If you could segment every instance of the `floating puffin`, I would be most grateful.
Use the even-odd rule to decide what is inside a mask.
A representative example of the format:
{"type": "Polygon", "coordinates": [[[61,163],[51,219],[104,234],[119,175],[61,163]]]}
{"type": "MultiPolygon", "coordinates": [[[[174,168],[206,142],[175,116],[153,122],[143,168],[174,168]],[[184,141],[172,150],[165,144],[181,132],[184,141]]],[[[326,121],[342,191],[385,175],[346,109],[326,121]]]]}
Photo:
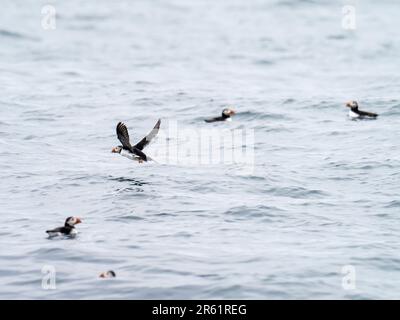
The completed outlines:
{"type": "Polygon", "coordinates": [[[82,221],[80,218],[71,216],[67,218],[63,227],[60,227],[50,230],[45,231],[48,233],[49,237],[62,236],[74,236],[78,233],[76,229],[75,230],[75,225],[81,223],[82,221]]]}
{"type": "Polygon", "coordinates": [[[153,160],[141,151],[145,148],[158,133],[160,128],[161,120],[159,119],[154,127],[150,133],[134,146],[131,145],[128,130],[124,123],[119,122],[116,128],[116,132],[119,140],[122,144],[122,146],[117,146],[112,149],[112,153],[118,153],[132,160],[136,160],[140,163],[144,161],[153,160]]]}
{"type": "Polygon", "coordinates": [[[358,103],[355,101],[350,101],[346,103],[346,107],[350,108],[349,115],[350,118],[355,119],[366,119],[364,118],[374,119],[379,116],[377,115],[379,114],[363,111],[359,110],[358,107],[358,103]]]}
{"type": "Polygon", "coordinates": [[[208,123],[209,123],[221,121],[232,121],[231,116],[235,115],[236,113],[234,110],[227,108],[222,111],[222,115],[219,117],[217,117],[203,120],[208,123]]]}
{"type": "Polygon", "coordinates": [[[110,271],[102,272],[99,276],[99,278],[114,278],[116,277],[116,273],[112,270],[108,270],[110,271]]]}

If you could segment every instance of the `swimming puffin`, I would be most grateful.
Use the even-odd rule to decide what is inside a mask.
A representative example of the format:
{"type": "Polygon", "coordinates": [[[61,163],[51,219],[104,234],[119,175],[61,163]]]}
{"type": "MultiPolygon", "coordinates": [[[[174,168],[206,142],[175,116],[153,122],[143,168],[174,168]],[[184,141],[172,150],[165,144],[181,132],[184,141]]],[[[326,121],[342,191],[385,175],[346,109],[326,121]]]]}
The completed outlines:
{"type": "Polygon", "coordinates": [[[350,108],[349,115],[350,118],[355,119],[357,118],[362,119],[366,118],[375,119],[378,115],[379,114],[363,111],[359,110],[358,107],[358,103],[355,101],[350,101],[346,103],[346,107],[350,108]]]}
{"type": "Polygon", "coordinates": [[[235,115],[236,113],[234,110],[227,108],[222,111],[222,115],[219,117],[217,117],[203,120],[206,122],[209,123],[220,121],[231,121],[231,116],[235,115]]]}
{"type": "Polygon", "coordinates": [[[74,236],[78,233],[75,228],[75,225],[81,223],[82,221],[80,218],[71,216],[67,218],[63,227],[59,227],[51,230],[47,230],[46,233],[48,233],[49,237],[62,236],[74,236]]]}
{"type": "Polygon", "coordinates": [[[116,277],[116,273],[112,270],[108,270],[110,271],[102,272],[99,276],[99,278],[112,278],[116,277]]]}
{"type": "Polygon", "coordinates": [[[116,131],[119,140],[122,144],[122,146],[117,146],[112,149],[112,153],[118,153],[132,160],[135,160],[141,163],[144,161],[153,160],[141,151],[145,148],[158,133],[160,128],[161,120],[160,118],[150,133],[134,146],[131,145],[128,130],[124,123],[120,122],[117,124],[116,131]]]}

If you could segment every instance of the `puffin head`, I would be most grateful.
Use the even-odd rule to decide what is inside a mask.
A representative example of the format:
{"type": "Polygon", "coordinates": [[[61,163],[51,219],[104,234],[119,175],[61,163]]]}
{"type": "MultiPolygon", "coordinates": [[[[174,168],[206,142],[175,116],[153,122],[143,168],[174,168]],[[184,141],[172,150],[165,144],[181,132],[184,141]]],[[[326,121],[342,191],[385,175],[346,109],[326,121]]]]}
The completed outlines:
{"type": "Polygon", "coordinates": [[[73,227],[77,224],[81,223],[82,222],[80,218],[71,216],[72,217],[68,217],[65,222],[65,226],[72,227],[73,227]]]}
{"type": "Polygon", "coordinates": [[[236,114],[236,112],[232,109],[228,108],[224,108],[226,109],[223,109],[222,113],[222,117],[227,118],[236,114]]]}
{"type": "Polygon", "coordinates": [[[110,271],[103,272],[98,276],[101,278],[112,278],[116,277],[116,275],[114,271],[112,270],[108,270],[110,271]]]}
{"type": "Polygon", "coordinates": [[[114,147],[111,152],[114,153],[120,153],[122,149],[122,147],[118,146],[116,147],[114,147]]]}
{"type": "Polygon", "coordinates": [[[353,109],[358,109],[358,103],[355,101],[350,101],[346,103],[346,107],[353,109]]]}

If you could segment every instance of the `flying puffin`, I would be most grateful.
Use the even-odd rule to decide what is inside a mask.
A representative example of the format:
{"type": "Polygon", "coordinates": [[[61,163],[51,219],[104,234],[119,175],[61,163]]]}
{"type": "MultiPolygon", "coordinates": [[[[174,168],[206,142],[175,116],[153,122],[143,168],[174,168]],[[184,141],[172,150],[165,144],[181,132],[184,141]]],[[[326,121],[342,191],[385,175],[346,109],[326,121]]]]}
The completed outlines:
{"type": "Polygon", "coordinates": [[[116,273],[112,270],[108,270],[110,271],[102,272],[99,276],[99,278],[112,278],[116,277],[116,273]]]}
{"type": "Polygon", "coordinates": [[[140,163],[144,161],[153,160],[141,151],[145,148],[158,133],[160,128],[161,120],[160,118],[150,133],[134,146],[131,145],[128,130],[124,123],[119,122],[116,128],[116,132],[119,140],[122,144],[122,146],[117,146],[112,149],[112,153],[118,153],[132,160],[136,160],[140,163]]]}
{"type": "Polygon", "coordinates": [[[355,101],[350,101],[346,103],[346,107],[350,108],[349,115],[350,118],[355,119],[357,118],[362,119],[366,118],[375,119],[378,115],[379,114],[363,111],[359,110],[358,107],[358,103],[355,101]]]}
{"type": "Polygon", "coordinates": [[[45,231],[48,233],[49,237],[62,236],[74,236],[78,233],[76,229],[75,230],[75,225],[81,223],[82,221],[80,218],[71,216],[67,218],[63,227],[60,227],[50,230],[45,231]]]}
{"type": "Polygon", "coordinates": [[[206,122],[209,123],[220,121],[232,121],[231,116],[235,115],[236,113],[234,110],[227,108],[222,111],[222,115],[219,117],[217,117],[203,120],[206,122]]]}

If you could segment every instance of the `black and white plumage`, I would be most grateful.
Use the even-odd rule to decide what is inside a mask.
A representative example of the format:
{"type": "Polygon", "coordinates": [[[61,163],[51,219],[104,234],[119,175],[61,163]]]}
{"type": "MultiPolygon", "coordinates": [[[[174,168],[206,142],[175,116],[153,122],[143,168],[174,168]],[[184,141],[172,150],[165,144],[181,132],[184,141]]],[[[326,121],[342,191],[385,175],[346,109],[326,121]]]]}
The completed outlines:
{"type": "Polygon", "coordinates": [[[74,236],[78,233],[77,232],[75,228],[75,225],[81,223],[82,221],[80,218],[71,216],[67,218],[63,227],[59,227],[51,230],[47,230],[46,233],[48,233],[49,237],[62,236],[74,236]]]}
{"type": "Polygon", "coordinates": [[[346,107],[350,108],[349,115],[350,118],[353,119],[364,119],[368,118],[370,119],[374,119],[378,117],[378,114],[370,112],[362,111],[358,109],[358,103],[355,101],[351,101],[346,103],[346,107]]]}
{"type": "Polygon", "coordinates": [[[108,270],[110,271],[103,272],[98,276],[101,278],[114,278],[116,277],[116,273],[112,270],[108,270]]]}
{"type": "Polygon", "coordinates": [[[131,145],[128,130],[125,124],[121,122],[118,123],[116,130],[117,136],[122,145],[122,146],[113,147],[112,152],[115,153],[119,153],[124,156],[133,160],[136,160],[140,162],[151,160],[151,158],[146,155],[142,150],[147,146],[158,133],[160,128],[161,120],[159,119],[154,127],[148,135],[147,135],[134,146],[131,145]]]}
{"type": "Polygon", "coordinates": [[[222,116],[208,119],[203,120],[208,123],[209,123],[221,121],[231,121],[231,116],[235,115],[236,113],[234,110],[227,108],[223,110],[221,115],[222,116]]]}

